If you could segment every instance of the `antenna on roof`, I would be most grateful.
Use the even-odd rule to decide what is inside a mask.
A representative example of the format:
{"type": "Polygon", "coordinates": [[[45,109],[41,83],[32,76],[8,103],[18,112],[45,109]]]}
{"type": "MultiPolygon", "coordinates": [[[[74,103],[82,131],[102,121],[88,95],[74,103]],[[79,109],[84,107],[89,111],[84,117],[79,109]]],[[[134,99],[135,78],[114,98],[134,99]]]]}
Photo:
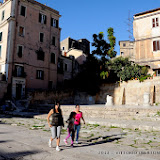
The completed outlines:
{"type": "Polygon", "coordinates": [[[133,18],[134,17],[130,16],[130,12],[129,10],[128,15],[127,23],[128,29],[127,30],[129,34],[129,40],[132,41],[134,40],[133,35],[133,18]]]}

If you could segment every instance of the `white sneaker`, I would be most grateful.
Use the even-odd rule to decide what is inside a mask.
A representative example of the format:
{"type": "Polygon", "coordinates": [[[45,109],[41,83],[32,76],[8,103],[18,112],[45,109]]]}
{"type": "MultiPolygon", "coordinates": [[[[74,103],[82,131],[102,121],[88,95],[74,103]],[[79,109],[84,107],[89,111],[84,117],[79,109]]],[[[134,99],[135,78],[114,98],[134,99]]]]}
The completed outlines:
{"type": "Polygon", "coordinates": [[[51,139],[49,139],[48,145],[51,149],[52,146],[52,142],[51,139]]]}
{"type": "Polygon", "coordinates": [[[56,151],[60,151],[60,149],[58,145],[56,148],[56,151]]]}

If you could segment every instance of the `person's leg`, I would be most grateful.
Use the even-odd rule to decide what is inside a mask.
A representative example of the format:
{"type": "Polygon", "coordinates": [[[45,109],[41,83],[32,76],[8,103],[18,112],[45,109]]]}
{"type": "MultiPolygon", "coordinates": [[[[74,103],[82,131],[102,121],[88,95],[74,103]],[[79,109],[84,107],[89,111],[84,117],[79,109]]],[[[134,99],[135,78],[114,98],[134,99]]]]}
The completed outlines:
{"type": "Polygon", "coordinates": [[[52,147],[52,141],[55,139],[56,135],[56,128],[57,127],[53,126],[50,128],[52,137],[51,136],[48,143],[49,147],[52,147]]]}
{"type": "Polygon", "coordinates": [[[67,140],[70,136],[70,132],[69,128],[67,128],[67,132],[68,134],[66,138],[65,137],[66,142],[67,140]]]}
{"type": "Polygon", "coordinates": [[[76,142],[78,142],[79,134],[80,129],[80,125],[76,125],[77,131],[76,138],[76,142]]]}
{"type": "Polygon", "coordinates": [[[74,129],[71,131],[72,133],[71,145],[73,145],[75,133],[74,129]]]}
{"type": "Polygon", "coordinates": [[[60,142],[60,138],[61,130],[62,126],[58,126],[57,129],[57,146],[59,146],[60,142]]]}

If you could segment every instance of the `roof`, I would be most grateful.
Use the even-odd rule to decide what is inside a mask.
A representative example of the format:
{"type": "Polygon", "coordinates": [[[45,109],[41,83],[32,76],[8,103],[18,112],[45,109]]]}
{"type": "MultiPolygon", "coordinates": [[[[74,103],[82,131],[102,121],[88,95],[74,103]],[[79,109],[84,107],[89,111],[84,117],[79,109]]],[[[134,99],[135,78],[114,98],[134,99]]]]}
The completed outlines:
{"type": "Polygon", "coordinates": [[[155,8],[157,9],[154,9],[143,12],[138,13],[134,15],[135,17],[139,16],[150,13],[160,10],[160,8],[155,8]]]}
{"type": "Polygon", "coordinates": [[[59,15],[59,11],[56,10],[43,4],[38,2],[34,0],[28,0],[26,1],[30,2],[34,4],[36,4],[49,10],[59,15]]]}

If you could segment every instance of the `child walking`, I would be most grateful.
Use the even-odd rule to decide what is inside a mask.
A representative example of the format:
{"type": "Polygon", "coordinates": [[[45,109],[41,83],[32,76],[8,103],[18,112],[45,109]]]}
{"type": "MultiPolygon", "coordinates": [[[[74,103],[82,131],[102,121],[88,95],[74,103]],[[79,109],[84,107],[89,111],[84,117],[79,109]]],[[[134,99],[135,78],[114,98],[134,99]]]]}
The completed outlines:
{"type": "Polygon", "coordinates": [[[64,143],[67,144],[68,144],[67,140],[70,136],[71,134],[71,147],[73,147],[74,137],[74,133],[75,133],[74,129],[74,125],[75,117],[76,113],[75,112],[71,112],[69,117],[67,121],[66,122],[68,123],[67,130],[68,134],[66,138],[64,139],[64,143]]]}

